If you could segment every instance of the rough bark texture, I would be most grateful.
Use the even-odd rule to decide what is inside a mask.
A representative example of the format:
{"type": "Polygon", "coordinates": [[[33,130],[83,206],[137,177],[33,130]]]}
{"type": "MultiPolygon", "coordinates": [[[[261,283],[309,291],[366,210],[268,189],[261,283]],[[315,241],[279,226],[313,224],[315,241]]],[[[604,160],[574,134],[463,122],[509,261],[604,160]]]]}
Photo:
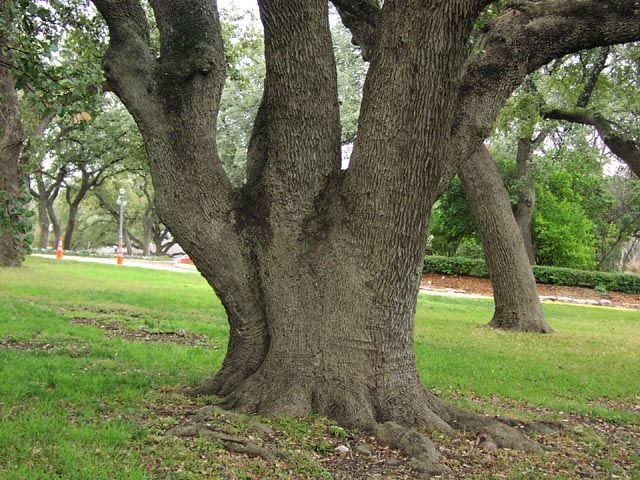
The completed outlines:
{"type": "MultiPolygon", "coordinates": [[[[110,46],[103,63],[109,86],[122,99],[140,127],[150,161],[159,215],[220,297],[229,317],[230,339],[223,367],[201,390],[223,396],[223,405],[245,411],[299,415],[315,412],[335,418],[346,425],[369,429],[389,444],[411,451],[426,471],[441,472],[435,448],[406,434],[406,426],[423,425],[447,431],[468,426],[484,430],[500,445],[536,450],[540,448],[504,425],[455,410],[424,390],[416,369],[413,345],[413,324],[429,211],[450,168],[451,137],[458,115],[460,88],[469,69],[467,54],[473,22],[488,1],[458,0],[427,2],[420,0],[386,1],[375,21],[367,49],[371,63],[365,86],[358,133],[349,170],[340,172],[340,136],[335,63],[332,52],[326,1],[262,0],[258,3],[265,32],[266,77],[264,94],[250,143],[247,185],[235,189],[224,173],[215,145],[215,121],[224,79],[224,54],[215,2],[151,0],[160,33],[160,59],[152,58],[145,12],[136,0],[93,0],[109,25],[110,46]]],[[[567,32],[551,30],[535,44],[542,49],[567,32]]],[[[571,36],[575,41],[558,50],[554,42],[551,57],[580,46],[581,37],[571,36]]],[[[565,2],[550,2],[559,9],[565,2]]],[[[464,141],[477,140],[477,132],[464,141]]],[[[521,23],[511,27],[520,33],[521,23]]]]}
{"type": "Polygon", "coordinates": [[[9,44],[8,32],[11,24],[10,10],[12,2],[2,1],[0,5],[0,21],[2,25],[0,32],[0,210],[0,267],[21,267],[21,241],[16,236],[8,218],[17,202],[17,197],[22,193],[22,178],[19,166],[21,152],[23,145],[23,135],[17,95],[15,89],[10,67],[14,63],[9,44]]]}
{"type": "Polygon", "coordinates": [[[487,149],[483,145],[466,168],[461,169],[460,175],[477,224],[493,288],[495,301],[495,311],[489,326],[505,330],[549,333],[553,331],[546,322],[537,292],[535,279],[526,254],[524,241],[512,214],[509,196],[502,182],[496,165],[487,149]]]}

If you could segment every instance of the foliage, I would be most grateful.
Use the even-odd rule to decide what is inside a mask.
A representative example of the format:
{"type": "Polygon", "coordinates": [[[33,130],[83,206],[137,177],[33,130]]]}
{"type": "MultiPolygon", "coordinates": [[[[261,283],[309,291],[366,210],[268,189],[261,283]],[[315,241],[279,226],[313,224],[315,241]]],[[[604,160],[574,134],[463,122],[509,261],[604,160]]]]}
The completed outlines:
{"type": "Polygon", "coordinates": [[[16,88],[24,92],[23,100],[31,103],[41,115],[53,109],[57,111],[58,115],[71,121],[75,115],[81,112],[93,112],[102,100],[101,86],[104,79],[100,66],[100,61],[106,49],[106,26],[90,2],[83,0],[58,0],[46,2],[19,0],[14,18],[15,34],[12,39],[17,62],[12,71],[16,80],[16,88]]]}
{"type": "MultiPolygon", "coordinates": [[[[640,275],[607,272],[589,271],[558,267],[535,265],[531,267],[538,283],[597,288],[635,294],[640,292],[640,275]]],[[[480,259],[457,257],[425,256],[423,273],[439,273],[449,275],[463,275],[489,278],[488,270],[484,261],[480,259]]]]}
{"type": "Polygon", "coordinates": [[[338,77],[338,99],[339,103],[342,133],[342,144],[352,144],[356,136],[363,87],[368,65],[362,60],[360,52],[352,46],[350,33],[339,21],[331,25],[331,30],[338,77]]]}
{"type": "Polygon", "coordinates": [[[455,255],[463,241],[477,238],[476,224],[467,199],[463,191],[462,182],[456,176],[451,182],[434,207],[430,219],[429,231],[434,237],[430,251],[437,254],[455,255]]]}
{"type": "Polygon", "coordinates": [[[581,205],[580,199],[571,187],[571,177],[556,171],[546,186],[539,186],[536,193],[537,199],[537,206],[534,216],[534,239],[536,247],[535,252],[537,263],[544,265],[564,266],[570,268],[593,268],[595,264],[595,240],[591,223],[584,209],[581,205]]]}
{"type": "Polygon", "coordinates": [[[533,270],[537,280],[541,283],[547,283],[561,285],[580,286],[603,289],[611,291],[618,291],[628,293],[640,293],[640,276],[631,274],[625,274],[609,272],[597,272],[555,267],[533,266],[533,270]]]}
{"type": "Polygon", "coordinates": [[[254,121],[262,96],[265,68],[262,31],[257,27],[252,14],[239,11],[222,9],[221,14],[222,31],[225,44],[225,55],[227,62],[227,76],[218,116],[217,133],[219,155],[226,172],[233,184],[240,185],[245,181],[245,171],[247,150],[254,121]]]}
{"type": "Polygon", "coordinates": [[[140,170],[146,159],[141,138],[137,128],[128,112],[117,101],[111,104],[107,103],[89,122],[71,130],[66,136],[54,144],[49,154],[54,160],[53,165],[64,165],[68,174],[64,182],[64,192],[67,223],[65,234],[65,248],[73,248],[71,241],[75,228],[78,210],[92,189],[99,187],[108,179],[121,175],[126,172],[140,170]]]}
{"type": "Polygon", "coordinates": [[[580,52],[555,61],[531,75],[525,84],[515,91],[496,123],[496,133],[491,144],[503,146],[511,144],[509,156],[515,156],[514,147],[520,137],[535,139],[541,134],[546,140],[535,144],[537,149],[527,165],[526,182],[534,182],[538,193],[533,233],[536,241],[536,260],[549,265],[615,270],[618,266],[619,254],[627,241],[637,235],[636,226],[640,218],[632,179],[615,167],[610,154],[604,150],[592,127],[542,120],[541,109],[563,108],[572,109],[580,102],[591,110],[611,120],[614,131],[631,139],[638,138],[638,115],[640,104],[637,94],[638,45],[630,44],[580,52]]]}

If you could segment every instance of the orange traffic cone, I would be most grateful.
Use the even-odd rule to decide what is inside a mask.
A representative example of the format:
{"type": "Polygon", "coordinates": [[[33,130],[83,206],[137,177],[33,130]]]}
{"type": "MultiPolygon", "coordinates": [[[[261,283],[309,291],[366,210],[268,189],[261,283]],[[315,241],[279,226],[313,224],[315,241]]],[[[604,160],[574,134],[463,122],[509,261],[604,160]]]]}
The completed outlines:
{"type": "Polygon", "coordinates": [[[117,265],[122,265],[123,261],[123,245],[124,244],[120,243],[118,248],[117,255],[117,265]]]}
{"type": "Polygon", "coordinates": [[[63,237],[60,237],[58,242],[56,256],[57,259],[60,260],[63,258],[63,237]]]}

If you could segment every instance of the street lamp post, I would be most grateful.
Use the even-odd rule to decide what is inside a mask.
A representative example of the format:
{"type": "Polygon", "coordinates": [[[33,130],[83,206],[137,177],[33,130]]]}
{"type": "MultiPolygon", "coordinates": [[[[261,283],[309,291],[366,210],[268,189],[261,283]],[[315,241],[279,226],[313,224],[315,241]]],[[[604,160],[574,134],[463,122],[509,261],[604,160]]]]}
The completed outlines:
{"type": "Polygon", "coordinates": [[[117,199],[117,203],[119,206],[119,236],[118,240],[117,263],[118,265],[122,265],[123,261],[123,228],[124,206],[126,205],[125,190],[124,188],[119,188],[119,195],[117,199]]]}

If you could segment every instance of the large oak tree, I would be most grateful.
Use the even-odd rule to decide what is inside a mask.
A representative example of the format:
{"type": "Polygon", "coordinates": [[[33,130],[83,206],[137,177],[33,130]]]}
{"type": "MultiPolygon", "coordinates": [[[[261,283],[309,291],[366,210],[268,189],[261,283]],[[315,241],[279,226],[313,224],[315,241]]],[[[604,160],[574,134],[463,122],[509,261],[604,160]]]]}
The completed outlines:
{"type": "Polygon", "coordinates": [[[497,444],[534,450],[538,447],[504,426],[449,407],[423,388],[415,364],[412,330],[429,214],[432,204],[457,170],[460,159],[468,159],[481,145],[506,98],[528,73],[559,56],[581,49],[635,39],[640,31],[640,12],[636,1],[518,1],[479,32],[473,30],[476,19],[491,2],[484,0],[386,0],[381,8],[372,0],[333,0],[344,21],[370,61],[352,159],[347,171],[341,171],[340,125],[336,79],[326,0],[258,0],[265,35],[266,76],[264,93],[248,148],[247,184],[236,189],[224,173],[216,148],[216,119],[225,73],[224,53],[215,0],[151,0],[161,43],[159,58],[154,57],[146,14],[138,0],[93,0],[109,25],[110,47],[103,61],[107,81],[136,119],[144,138],[156,190],[158,213],[218,295],[227,310],[231,335],[223,368],[202,389],[223,397],[225,406],[253,412],[301,415],[316,411],[349,425],[370,429],[389,444],[403,447],[420,458],[425,469],[439,471],[436,449],[406,433],[403,427],[420,424],[446,431],[459,427],[482,428],[497,444]]]}

